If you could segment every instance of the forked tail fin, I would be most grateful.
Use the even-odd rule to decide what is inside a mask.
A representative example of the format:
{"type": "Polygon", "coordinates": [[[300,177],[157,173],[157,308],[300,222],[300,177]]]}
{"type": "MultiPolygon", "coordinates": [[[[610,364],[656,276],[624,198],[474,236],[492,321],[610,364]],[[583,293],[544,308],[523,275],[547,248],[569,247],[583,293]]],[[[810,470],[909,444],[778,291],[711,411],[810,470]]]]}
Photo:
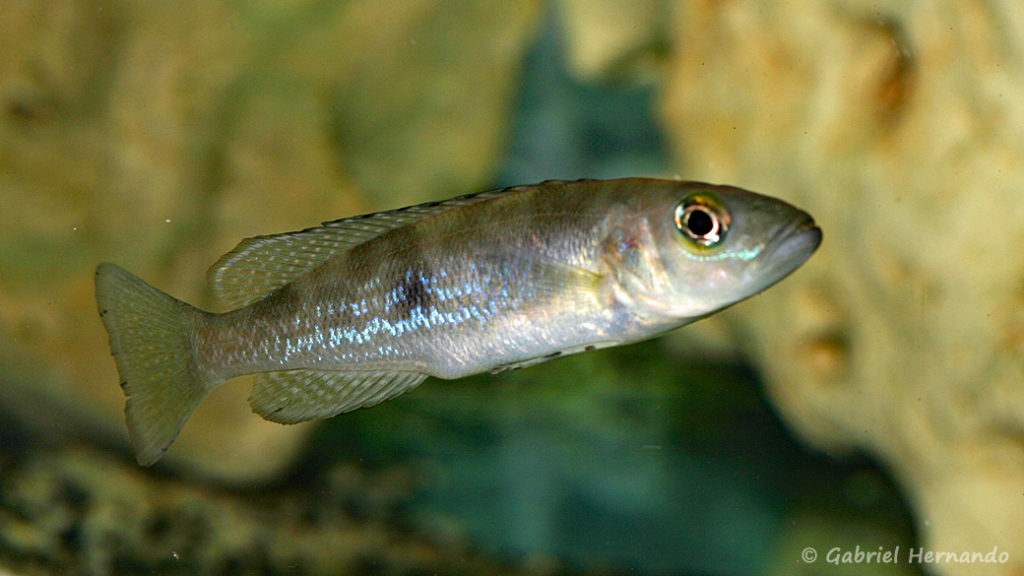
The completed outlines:
{"type": "Polygon", "coordinates": [[[149,285],[142,280],[116,265],[105,263],[99,265],[96,271],[96,296],[102,321],[110,336],[110,345],[127,399],[126,410],[127,424],[138,462],[144,466],[151,465],[163,455],[178,435],[185,423],[209,392],[219,384],[198,367],[195,353],[194,336],[198,327],[204,322],[205,313],[149,285]]]}

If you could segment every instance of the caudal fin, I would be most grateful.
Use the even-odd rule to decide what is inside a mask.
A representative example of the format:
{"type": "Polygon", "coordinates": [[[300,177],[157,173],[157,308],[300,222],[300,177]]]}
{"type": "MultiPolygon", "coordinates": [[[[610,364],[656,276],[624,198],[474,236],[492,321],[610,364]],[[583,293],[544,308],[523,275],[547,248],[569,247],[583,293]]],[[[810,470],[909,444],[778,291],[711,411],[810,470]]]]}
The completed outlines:
{"type": "Polygon", "coordinates": [[[205,313],[164,293],[116,265],[105,263],[99,265],[96,271],[96,296],[102,321],[110,336],[110,345],[127,399],[126,410],[127,424],[138,462],[144,466],[152,465],[166,452],[198,405],[219,382],[210,380],[197,366],[195,355],[194,334],[203,321],[205,313]]]}

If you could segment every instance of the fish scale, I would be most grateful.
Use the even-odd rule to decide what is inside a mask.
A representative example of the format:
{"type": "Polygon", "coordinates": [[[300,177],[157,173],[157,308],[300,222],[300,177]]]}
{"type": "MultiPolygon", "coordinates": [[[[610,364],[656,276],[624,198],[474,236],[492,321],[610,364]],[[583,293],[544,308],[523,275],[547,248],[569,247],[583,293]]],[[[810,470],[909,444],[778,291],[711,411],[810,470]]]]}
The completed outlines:
{"type": "Polygon", "coordinates": [[[323,418],[384,401],[417,386],[427,377],[451,378],[528,366],[562,356],[646,339],[703,317],[765,289],[799,267],[817,248],[822,234],[807,214],[781,201],[733,187],[668,180],[631,178],[605,181],[545,182],[335,221],[301,231],[245,239],[210,269],[210,287],[229,312],[212,314],[175,299],[113,264],[100,264],[95,275],[97,300],[125,392],[128,427],[140,464],[153,464],[169,447],[193,411],[216,386],[241,374],[259,374],[250,402],[254,411],[267,419],[287,423],[323,418]]]}

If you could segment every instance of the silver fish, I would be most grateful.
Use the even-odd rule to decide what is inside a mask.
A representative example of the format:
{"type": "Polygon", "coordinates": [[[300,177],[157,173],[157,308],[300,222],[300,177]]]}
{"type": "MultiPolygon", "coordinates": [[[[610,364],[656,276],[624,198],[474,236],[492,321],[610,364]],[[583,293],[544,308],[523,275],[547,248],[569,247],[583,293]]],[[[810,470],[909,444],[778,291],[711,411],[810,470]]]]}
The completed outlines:
{"type": "Polygon", "coordinates": [[[668,180],[632,178],[606,181],[544,182],[334,221],[302,231],[245,239],[210,269],[211,290],[231,311],[220,314],[203,311],[171,297],[115,265],[103,263],[96,270],[96,297],[127,399],[127,423],[140,465],[151,465],[164,454],[201,401],[219,384],[242,374],[261,373],[250,398],[251,409],[270,421],[289,423],[325,418],[397,397],[431,376],[447,379],[535,364],[555,357],[639,341],[692,322],[764,290],[798,268],[818,247],[822,234],[809,215],[781,201],[732,187],[668,180]]]}

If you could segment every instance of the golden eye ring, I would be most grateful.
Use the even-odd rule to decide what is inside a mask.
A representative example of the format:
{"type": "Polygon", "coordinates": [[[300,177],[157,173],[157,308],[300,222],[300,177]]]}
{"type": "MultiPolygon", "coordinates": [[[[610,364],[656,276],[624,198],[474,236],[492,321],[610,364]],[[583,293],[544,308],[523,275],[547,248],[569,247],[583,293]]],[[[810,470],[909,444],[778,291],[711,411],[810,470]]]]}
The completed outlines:
{"type": "Polygon", "coordinates": [[[691,241],[701,247],[709,248],[718,244],[724,239],[731,219],[718,200],[705,194],[695,194],[685,198],[675,209],[675,223],[678,230],[691,241]]]}

